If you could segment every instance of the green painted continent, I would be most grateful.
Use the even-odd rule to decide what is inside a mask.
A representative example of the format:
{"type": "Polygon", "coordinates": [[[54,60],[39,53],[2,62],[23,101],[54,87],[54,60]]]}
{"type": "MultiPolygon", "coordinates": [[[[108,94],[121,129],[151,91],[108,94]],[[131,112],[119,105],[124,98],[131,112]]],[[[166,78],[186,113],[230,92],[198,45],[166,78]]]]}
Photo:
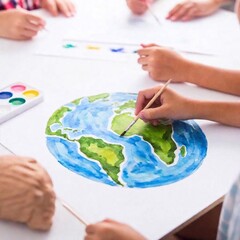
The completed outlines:
{"type": "MultiPolygon", "coordinates": [[[[168,165],[173,163],[175,158],[175,151],[178,147],[172,138],[172,125],[164,125],[162,124],[156,127],[149,124],[144,123],[140,118],[126,134],[125,136],[139,135],[143,137],[143,139],[151,144],[155,152],[160,158],[163,161],[168,165]]],[[[129,113],[122,113],[115,116],[112,121],[111,129],[119,135],[123,132],[130,123],[134,120],[133,116],[129,113]]]]}
{"type": "Polygon", "coordinates": [[[118,175],[120,171],[120,166],[123,161],[124,161],[123,148],[121,145],[107,143],[101,139],[99,139],[91,137],[81,137],[78,141],[80,145],[80,151],[86,155],[88,157],[97,161],[101,164],[102,167],[112,179],[115,182],[119,185],[124,185],[118,180],[118,175]]]}
{"type": "Polygon", "coordinates": [[[66,113],[71,111],[72,110],[67,107],[64,106],[54,112],[50,118],[47,123],[47,128],[46,126],[45,134],[49,135],[53,135],[61,137],[68,139],[68,137],[65,133],[64,135],[60,129],[59,129],[55,132],[54,133],[51,129],[51,125],[54,124],[58,123],[58,124],[62,125],[61,120],[64,116],[66,113]]]}

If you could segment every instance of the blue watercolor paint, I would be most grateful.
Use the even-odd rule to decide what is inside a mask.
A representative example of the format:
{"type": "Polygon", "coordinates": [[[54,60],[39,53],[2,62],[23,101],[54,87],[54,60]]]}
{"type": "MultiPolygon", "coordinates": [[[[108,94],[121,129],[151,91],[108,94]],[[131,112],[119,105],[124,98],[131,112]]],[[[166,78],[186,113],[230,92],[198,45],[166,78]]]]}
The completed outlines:
{"type": "Polygon", "coordinates": [[[124,53],[124,48],[110,48],[111,51],[117,53],[124,53]]]}
{"type": "Polygon", "coordinates": [[[9,92],[3,91],[5,92],[0,92],[0,99],[8,99],[12,97],[14,95],[10,92],[9,92]]]}

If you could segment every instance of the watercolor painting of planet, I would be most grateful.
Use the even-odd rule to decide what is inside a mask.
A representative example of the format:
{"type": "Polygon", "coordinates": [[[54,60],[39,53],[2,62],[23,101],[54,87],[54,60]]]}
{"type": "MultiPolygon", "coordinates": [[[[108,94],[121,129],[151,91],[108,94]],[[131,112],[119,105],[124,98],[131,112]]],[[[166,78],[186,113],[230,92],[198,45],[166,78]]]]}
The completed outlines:
{"type": "Polygon", "coordinates": [[[124,137],[119,136],[133,120],[135,116],[134,113],[137,94],[117,92],[118,93],[103,93],[98,95],[79,98],[57,109],[48,120],[45,133],[46,137],[47,147],[60,164],[79,175],[88,179],[113,186],[136,188],[143,188],[156,187],[176,182],[189,176],[200,167],[207,153],[207,140],[205,135],[196,122],[192,120],[184,121],[174,121],[169,124],[160,124],[158,127],[147,124],[140,120],[128,131],[124,137]]]}

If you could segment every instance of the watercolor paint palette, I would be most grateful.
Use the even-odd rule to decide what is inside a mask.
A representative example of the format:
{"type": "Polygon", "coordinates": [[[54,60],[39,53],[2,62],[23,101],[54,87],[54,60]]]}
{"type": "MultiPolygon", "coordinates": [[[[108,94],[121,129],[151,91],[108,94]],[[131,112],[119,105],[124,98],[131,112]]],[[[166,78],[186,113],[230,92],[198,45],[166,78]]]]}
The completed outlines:
{"type": "Polygon", "coordinates": [[[18,82],[19,83],[14,83],[0,90],[0,124],[21,113],[41,102],[43,100],[43,96],[41,92],[37,89],[30,86],[26,84],[18,82]]]}

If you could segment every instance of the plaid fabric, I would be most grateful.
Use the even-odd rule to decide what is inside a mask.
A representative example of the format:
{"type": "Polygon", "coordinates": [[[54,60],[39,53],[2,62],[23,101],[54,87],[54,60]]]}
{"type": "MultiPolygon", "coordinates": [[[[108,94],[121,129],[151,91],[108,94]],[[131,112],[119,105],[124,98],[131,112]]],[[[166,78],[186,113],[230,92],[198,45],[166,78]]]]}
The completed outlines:
{"type": "Polygon", "coordinates": [[[238,178],[231,188],[230,192],[225,197],[223,206],[220,218],[220,222],[219,223],[217,240],[239,240],[240,238],[240,174],[238,178]]]}
{"type": "Polygon", "coordinates": [[[27,10],[31,10],[40,8],[40,0],[0,0],[0,10],[6,10],[16,8],[18,6],[19,6],[27,10]]]}

